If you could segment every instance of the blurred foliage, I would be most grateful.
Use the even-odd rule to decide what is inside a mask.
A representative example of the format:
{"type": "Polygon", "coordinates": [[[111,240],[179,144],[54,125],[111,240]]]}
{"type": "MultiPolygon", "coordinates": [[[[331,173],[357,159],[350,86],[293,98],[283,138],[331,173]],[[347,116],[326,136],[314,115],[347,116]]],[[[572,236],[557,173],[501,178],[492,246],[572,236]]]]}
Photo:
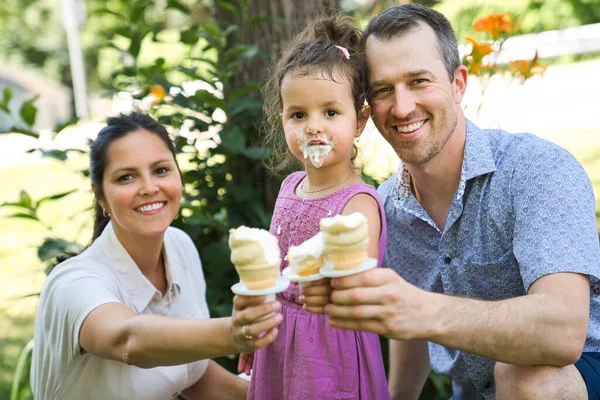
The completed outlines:
{"type": "Polygon", "coordinates": [[[524,34],[529,33],[536,33],[549,30],[562,29],[587,24],[600,22],[600,0],[491,0],[475,2],[471,0],[445,0],[433,7],[438,11],[442,12],[451,22],[460,40],[472,31],[472,24],[474,20],[492,14],[500,14],[507,13],[512,15],[519,16],[520,27],[519,32],[524,34]]]}
{"type": "Polygon", "coordinates": [[[489,84],[491,77],[496,74],[502,74],[507,79],[517,79],[522,83],[535,75],[543,75],[547,67],[540,63],[537,51],[531,59],[525,59],[501,61],[500,56],[505,42],[509,37],[519,34],[523,20],[509,13],[493,13],[474,20],[472,24],[472,35],[465,35],[464,39],[469,42],[461,63],[466,66],[470,75],[479,76],[480,84],[481,99],[477,104],[464,104],[465,110],[476,105],[476,119],[481,111],[483,104],[483,96],[489,84]]]}
{"type": "MultiPolygon", "coordinates": [[[[574,14],[582,24],[591,24],[600,22],[600,0],[566,0],[571,6],[574,14]]],[[[536,3],[543,3],[543,0],[537,0],[536,3]]]]}
{"type": "Polygon", "coordinates": [[[66,83],[71,82],[68,67],[68,54],[63,32],[60,28],[61,24],[60,17],[60,1],[46,0],[1,0],[0,5],[0,45],[0,64],[12,64],[16,66],[30,66],[42,70],[50,77],[66,83]]]}
{"type": "Polygon", "coordinates": [[[497,61],[506,39],[518,33],[520,28],[520,23],[515,17],[508,13],[501,14],[491,14],[475,20],[472,25],[473,30],[484,36],[484,40],[478,41],[471,36],[465,36],[465,40],[470,44],[466,53],[463,57],[462,63],[467,66],[469,74],[480,76],[488,76],[501,72],[507,72],[514,78],[518,78],[523,82],[535,75],[542,75],[545,71],[546,67],[539,62],[537,52],[531,60],[510,60],[509,65],[503,65],[497,61]]]}
{"type": "MultiPolygon", "coordinates": [[[[180,45],[178,33],[190,21],[196,24],[204,24],[211,20],[212,0],[149,0],[143,9],[136,8],[137,3],[124,0],[78,0],[81,22],[81,39],[84,49],[88,86],[93,90],[101,90],[109,84],[113,64],[121,59],[130,59],[122,46],[131,39],[122,23],[121,15],[140,12],[144,22],[157,28],[134,40],[135,43],[147,42],[143,45],[154,49],[148,53],[168,51],[167,63],[173,61],[173,55],[185,53],[186,47],[180,45]],[[157,35],[161,35],[161,40],[156,40],[157,35]]],[[[0,8],[0,63],[37,69],[45,76],[71,86],[71,79],[66,41],[61,14],[61,0],[1,0],[0,8]]],[[[483,15],[506,12],[523,16],[522,32],[528,33],[600,22],[600,0],[483,0],[476,2],[469,0],[413,0],[412,2],[434,7],[445,14],[453,23],[459,38],[469,32],[472,21],[483,15]]],[[[374,15],[386,8],[409,1],[401,0],[375,0],[367,1],[345,0],[342,4],[343,9],[365,24],[374,15]]]]}

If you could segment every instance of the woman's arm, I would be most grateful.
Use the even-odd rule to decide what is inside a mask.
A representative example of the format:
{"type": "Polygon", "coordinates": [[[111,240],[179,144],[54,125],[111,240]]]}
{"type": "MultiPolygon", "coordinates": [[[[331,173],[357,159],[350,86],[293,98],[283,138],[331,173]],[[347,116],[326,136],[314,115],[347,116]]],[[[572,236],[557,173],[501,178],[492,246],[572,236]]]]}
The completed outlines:
{"type": "Polygon", "coordinates": [[[182,396],[189,400],[243,400],[247,398],[248,388],[249,384],[247,380],[241,378],[227,371],[215,362],[211,360],[205,372],[199,380],[193,385],[182,392],[182,396]]]}
{"type": "Polygon", "coordinates": [[[98,357],[120,361],[143,368],[150,368],[158,366],[177,365],[242,352],[249,352],[265,346],[274,340],[278,332],[276,327],[282,320],[280,313],[274,313],[271,317],[258,321],[262,317],[280,308],[280,304],[276,302],[262,303],[264,296],[241,296],[235,295],[232,318],[202,319],[186,319],[149,315],[137,315],[130,309],[119,303],[108,303],[98,307],[91,312],[84,321],[80,332],[79,339],[82,349],[98,357]],[[254,339],[246,339],[242,334],[243,325],[247,325],[246,333],[254,339]],[[268,331],[265,336],[259,338],[259,332],[268,331]]]}

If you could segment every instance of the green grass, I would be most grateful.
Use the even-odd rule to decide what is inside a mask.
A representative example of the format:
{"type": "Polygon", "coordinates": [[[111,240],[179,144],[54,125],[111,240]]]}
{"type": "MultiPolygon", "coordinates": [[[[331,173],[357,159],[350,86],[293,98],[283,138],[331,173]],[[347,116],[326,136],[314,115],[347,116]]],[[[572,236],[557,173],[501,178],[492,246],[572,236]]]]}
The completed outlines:
{"type": "MultiPolygon", "coordinates": [[[[39,292],[43,283],[45,265],[39,261],[36,254],[37,246],[50,232],[40,224],[29,220],[0,218],[0,399],[8,399],[14,370],[20,351],[33,334],[33,323],[37,301],[36,297],[18,299],[24,295],[39,292]]],[[[75,188],[81,188],[84,192],[71,195],[61,200],[43,206],[40,211],[40,218],[62,237],[84,244],[89,240],[91,233],[90,225],[85,222],[92,217],[86,210],[91,204],[91,196],[87,188],[89,182],[74,170],[85,164],[85,159],[73,159],[67,168],[63,163],[47,160],[35,165],[0,169],[0,180],[2,187],[0,194],[0,203],[8,201],[16,201],[21,190],[26,190],[34,199],[75,188]],[[74,212],[78,212],[75,218],[71,218],[74,212]]],[[[570,150],[583,165],[593,183],[597,201],[597,219],[600,223],[600,132],[591,131],[561,132],[546,137],[570,150]]],[[[7,215],[7,210],[0,210],[0,215],[7,215]]]]}

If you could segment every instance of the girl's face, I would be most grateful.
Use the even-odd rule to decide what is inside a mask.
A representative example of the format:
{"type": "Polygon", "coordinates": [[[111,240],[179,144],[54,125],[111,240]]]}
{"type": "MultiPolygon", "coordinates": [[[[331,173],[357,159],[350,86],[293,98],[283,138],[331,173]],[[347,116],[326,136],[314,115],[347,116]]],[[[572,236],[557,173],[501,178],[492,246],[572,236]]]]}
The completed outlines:
{"type": "Polygon", "coordinates": [[[281,86],[281,96],[283,109],[282,121],[288,147],[294,156],[300,160],[307,168],[318,168],[344,162],[350,162],[352,152],[353,140],[361,134],[366,122],[366,118],[362,116],[358,119],[353,100],[350,82],[338,74],[334,74],[333,80],[318,72],[306,75],[291,72],[283,78],[281,86]]]}
{"type": "Polygon", "coordinates": [[[128,134],[112,143],[107,150],[108,161],[104,173],[103,191],[105,196],[99,201],[106,211],[111,213],[111,219],[116,233],[121,240],[134,239],[141,237],[159,236],[163,234],[176,216],[179,209],[182,193],[181,179],[173,156],[163,141],[155,134],[142,129],[128,134]]]}

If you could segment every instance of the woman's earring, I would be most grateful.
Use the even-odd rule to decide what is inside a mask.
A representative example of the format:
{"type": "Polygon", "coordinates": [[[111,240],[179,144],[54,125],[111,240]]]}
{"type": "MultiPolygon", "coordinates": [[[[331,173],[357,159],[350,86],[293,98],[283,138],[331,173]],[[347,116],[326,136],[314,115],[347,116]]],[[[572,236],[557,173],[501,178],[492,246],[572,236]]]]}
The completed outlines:
{"type": "Polygon", "coordinates": [[[106,211],[104,208],[102,208],[103,216],[108,219],[110,219],[111,215],[111,213],[106,211]]]}

